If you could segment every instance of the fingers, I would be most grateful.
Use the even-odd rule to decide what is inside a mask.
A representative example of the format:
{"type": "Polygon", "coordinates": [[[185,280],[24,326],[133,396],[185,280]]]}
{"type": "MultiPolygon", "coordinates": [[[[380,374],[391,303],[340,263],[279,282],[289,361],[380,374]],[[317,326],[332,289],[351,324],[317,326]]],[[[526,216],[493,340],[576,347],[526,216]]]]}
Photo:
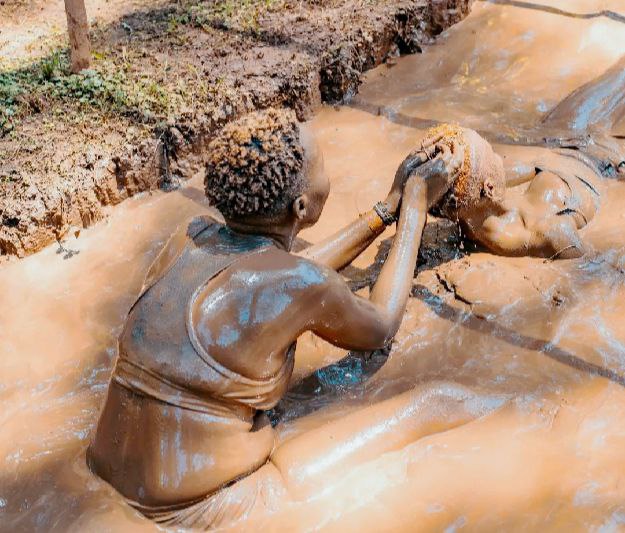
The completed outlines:
{"type": "Polygon", "coordinates": [[[439,146],[439,141],[435,142],[429,142],[426,144],[421,146],[420,153],[424,155],[427,160],[432,160],[437,154],[440,151],[439,146]]]}
{"type": "Polygon", "coordinates": [[[416,152],[410,153],[408,167],[408,172],[411,173],[418,167],[425,163],[429,158],[427,154],[423,151],[416,152]]]}
{"type": "Polygon", "coordinates": [[[453,181],[461,167],[464,160],[465,149],[463,145],[457,141],[438,135],[438,136],[430,138],[418,149],[409,154],[400,165],[396,173],[395,182],[394,186],[397,188],[405,185],[407,180],[418,171],[427,174],[432,178],[436,175],[444,179],[453,181]],[[424,166],[428,166],[427,170],[424,166]]]}
{"type": "Polygon", "coordinates": [[[441,142],[444,138],[442,132],[434,136],[430,137],[427,138],[423,140],[421,146],[423,150],[424,150],[441,142]]]}
{"type": "Polygon", "coordinates": [[[397,171],[397,175],[402,176],[404,182],[408,179],[411,174],[420,166],[427,161],[429,158],[427,154],[421,151],[415,151],[408,155],[401,164],[397,171]]]}
{"type": "Polygon", "coordinates": [[[449,171],[449,172],[453,174],[460,170],[464,161],[465,151],[465,147],[456,141],[452,141],[451,144],[447,143],[441,143],[437,145],[438,152],[436,156],[443,160],[449,171]]]}
{"type": "Polygon", "coordinates": [[[455,172],[456,169],[454,163],[454,156],[452,148],[446,144],[440,144],[436,147],[437,149],[436,158],[442,161],[447,169],[451,172],[455,172]]]}

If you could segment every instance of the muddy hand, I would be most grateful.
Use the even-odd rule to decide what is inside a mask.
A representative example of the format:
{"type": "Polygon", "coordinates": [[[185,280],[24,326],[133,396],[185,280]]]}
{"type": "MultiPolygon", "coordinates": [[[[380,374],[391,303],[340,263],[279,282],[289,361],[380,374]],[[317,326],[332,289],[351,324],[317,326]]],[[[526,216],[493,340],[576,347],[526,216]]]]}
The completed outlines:
{"type": "Polygon", "coordinates": [[[436,205],[449,190],[453,184],[463,163],[465,151],[464,147],[457,142],[453,142],[451,147],[443,143],[435,145],[434,156],[428,163],[421,166],[418,171],[425,179],[428,187],[428,209],[436,205]]]}
{"type": "Polygon", "coordinates": [[[394,181],[385,201],[390,211],[394,214],[398,211],[405,185],[408,180],[414,173],[417,168],[426,162],[429,158],[428,154],[421,150],[411,152],[402,162],[398,168],[395,175],[394,181]]]}
{"type": "Polygon", "coordinates": [[[403,192],[402,201],[402,206],[408,206],[415,207],[414,202],[423,202],[423,208],[429,209],[448,191],[458,172],[457,160],[449,146],[442,145],[436,148],[435,156],[416,167],[410,173],[403,192]]]}
{"type": "Polygon", "coordinates": [[[429,159],[433,158],[436,152],[436,148],[438,144],[442,141],[444,137],[443,133],[439,133],[433,137],[429,137],[422,141],[421,147],[421,151],[427,154],[429,159]]]}

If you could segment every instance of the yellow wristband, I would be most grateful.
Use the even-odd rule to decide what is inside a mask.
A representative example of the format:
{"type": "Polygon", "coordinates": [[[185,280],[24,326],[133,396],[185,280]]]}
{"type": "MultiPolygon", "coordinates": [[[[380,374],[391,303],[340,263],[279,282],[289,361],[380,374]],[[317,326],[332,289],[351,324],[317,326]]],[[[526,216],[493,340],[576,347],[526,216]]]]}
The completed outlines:
{"type": "Polygon", "coordinates": [[[369,219],[367,222],[370,230],[373,234],[378,234],[381,230],[385,228],[384,220],[378,215],[376,211],[372,211],[374,216],[373,220],[369,219]]]}

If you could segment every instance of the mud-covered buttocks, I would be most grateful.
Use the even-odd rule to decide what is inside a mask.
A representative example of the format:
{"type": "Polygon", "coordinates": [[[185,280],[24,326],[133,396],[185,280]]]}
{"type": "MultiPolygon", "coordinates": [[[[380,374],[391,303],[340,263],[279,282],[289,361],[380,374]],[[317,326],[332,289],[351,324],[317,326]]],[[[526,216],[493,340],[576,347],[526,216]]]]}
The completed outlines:
{"type": "Polygon", "coordinates": [[[564,99],[545,116],[542,122],[547,128],[558,128],[565,131],[580,132],[586,133],[589,128],[610,130],[618,120],[625,115],[624,103],[625,99],[625,83],[623,83],[625,66],[625,54],[615,64],[602,75],[575,90],[564,99]]]}

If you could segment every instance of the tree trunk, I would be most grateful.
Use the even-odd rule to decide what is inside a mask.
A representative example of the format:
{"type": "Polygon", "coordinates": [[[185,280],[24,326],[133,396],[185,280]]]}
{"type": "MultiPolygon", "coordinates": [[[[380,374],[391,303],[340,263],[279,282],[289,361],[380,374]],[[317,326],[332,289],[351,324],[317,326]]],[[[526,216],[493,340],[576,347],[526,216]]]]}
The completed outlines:
{"type": "Polygon", "coordinates": [[[88,35],[88,24],[86,10],[84,0],[64,0],[67,19],[69,37],[71,54],[71,72],[75,73],[90,67],[90,45],[88,35]]]}

